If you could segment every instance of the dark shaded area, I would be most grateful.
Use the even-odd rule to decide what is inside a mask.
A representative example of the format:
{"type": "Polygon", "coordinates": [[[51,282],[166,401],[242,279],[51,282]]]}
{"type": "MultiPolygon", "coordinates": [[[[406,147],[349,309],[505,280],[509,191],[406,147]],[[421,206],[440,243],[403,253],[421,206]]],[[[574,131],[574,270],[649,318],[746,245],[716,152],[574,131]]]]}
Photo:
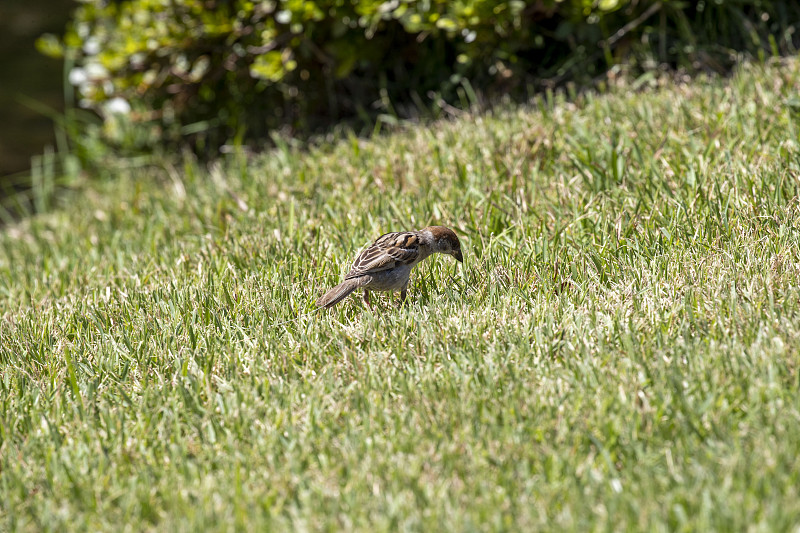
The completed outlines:
{"type": "Polygon", "coordinates": [[[4,0],[0,21],[0,123],[0,183],[7,184],[13,180],[13,174],[28,171],[31,157],[42,153],[45,146],[54,144],[54,128],[51,119],[25,105],[22,100],[31,99],[59,112],[63,112],[63,67],[61,61],[46,57],[36,50],[35,41],[42,34],[48,32],[62,34],[71,10],[75,5],[74,0],[4,0]]]}
{"type": "MultiPolygon", "coordinates": [[[[145,3],[117,2],[76,10],[76,23],[69,46],[79,65],[95,65],[100,54],[108,71],[85,79],[83,93],[96,95],[90,106],[112,127],[95,130],[100,142],[124,155],[190,147],[201,157],[214,157],[231,142],[262,146],[275,132],[303,139],[346,124],[359,133],[371,133],[380,121],[443,115],[461,107],[481,109],[505,97],[523,101],[541,91],[569,87],[580,90],[600,85],[608,69],[622,64],[628,76],[664,71],[726,73],[743,58],[765,58],[796,53],[800,38],[800,4],[795,0],[746,0],[685,2],[648,0],[619,0],[606,9],[582,0],[475,3],[468,17],[457,3],[407,2],[362,3],[321,0],[300,3],[204,1],[172,0],[161,10],[150,10],[145,3]],[[114,100],[133,109],[117,118],[103,106],[114,100]]],[[[96,152],[80,152],[88,127],[72,137],[79,158],[87,167],[97,161],[96,152]]]]}

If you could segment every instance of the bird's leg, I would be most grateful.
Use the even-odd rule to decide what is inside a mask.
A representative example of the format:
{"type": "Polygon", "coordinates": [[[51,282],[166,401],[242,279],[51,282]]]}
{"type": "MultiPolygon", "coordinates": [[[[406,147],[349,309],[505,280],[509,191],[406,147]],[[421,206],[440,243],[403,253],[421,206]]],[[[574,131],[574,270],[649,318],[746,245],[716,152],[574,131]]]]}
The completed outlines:
{"type": "Polygon", "coordinates": [[[364,289],[364,302],[366,303],[367,307],[371,308],[371,306],[369,300],[369,291],[366,289],[364,289]]]}
{"type": "Polygon", "coordinates": [[[402,306],[406,299],[407,293],[407,288],[408,284],[406,283],[401,289],[400,296],[399,305],[402,306]]]}

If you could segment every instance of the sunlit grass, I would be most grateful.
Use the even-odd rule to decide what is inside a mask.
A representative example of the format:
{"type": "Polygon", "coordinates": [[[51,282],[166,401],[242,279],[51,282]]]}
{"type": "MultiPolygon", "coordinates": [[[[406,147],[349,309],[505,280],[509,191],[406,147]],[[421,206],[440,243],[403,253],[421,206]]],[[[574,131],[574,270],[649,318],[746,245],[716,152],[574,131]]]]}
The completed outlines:
{"type": "Polygon", "coordinates": [[[234,155],[207,170],[192,162],[118,171],[117,179],[78,190],[61,207],[5,228],[0,239],[0,485],[3,529],[140,529],[525,530],[787,530],[800,524],[800,377],[799,141],[795,107],[800,64],[789,62],[767,68],[746,67],[731,80],[700,80],[680,85],[666,83],[637,92],[626,86],[569,101],[559,97],[484,115],[406,129],[370,140],[345,138],[304,150],[286,145],[249,160],[234,155]],[[328,312],[313,309],[315,298],[340,280],[359,248],[385,231],[423,227],[436,222],[456,228],[465,249],[463,267],[446,257],[431,258],[413,273],[408,305],[400,308],[385,294],[368,310],[356,294],[328,312]]]}

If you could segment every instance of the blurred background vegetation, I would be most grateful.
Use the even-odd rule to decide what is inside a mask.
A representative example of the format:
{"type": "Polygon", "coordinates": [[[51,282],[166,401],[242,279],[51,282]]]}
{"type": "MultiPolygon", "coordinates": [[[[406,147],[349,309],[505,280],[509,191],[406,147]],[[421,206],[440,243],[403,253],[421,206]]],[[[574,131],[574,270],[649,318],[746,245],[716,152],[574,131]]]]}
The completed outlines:
{"type": "Polygon", "coordinates": [[[63,111],[63,69],[60,61],[40,54],[34,45],[36,39],[46,32],[62,32],[75,5],[72,0],[4,0],[0,9],[0,67],[2,71],[0,78],[0,168],[0,177],[26,171],[30,166],[30,157],[40,154],[44,145],[55,143],[52,119],[31,107],[34,102],[55,111],[63,111]]]}
{"type": "Polygon", "coordinates": [[[696,2],[672,0],[550,0],[514,1],[368,0],[82,0],[75,8],[65,31],[42,35],[36,45],[45,55],[66,60],[68,114],[62,123],[72,153],[83,166],[95,164],[105,156],[167,150],[186,145],[201,155],[213,156],[233,144],[259,145],[274,132],[302,137],[343,124],[362,133],[403,118],[434,117],[463,108],[489,105],[502,97],[526,98],[542,89],[602,87],[609,71],[644,80],[665,71],[726,73],[743,56],[758,59],[797,53],[800,3],[793,0],[703,0],[696,2]]]}

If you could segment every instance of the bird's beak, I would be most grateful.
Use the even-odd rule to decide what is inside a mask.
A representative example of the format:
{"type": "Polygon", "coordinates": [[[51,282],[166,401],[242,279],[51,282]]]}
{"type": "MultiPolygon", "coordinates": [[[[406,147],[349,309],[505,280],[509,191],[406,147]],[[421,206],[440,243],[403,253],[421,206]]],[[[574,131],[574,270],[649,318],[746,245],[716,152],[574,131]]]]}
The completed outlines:
{"type": "Polygon", "coordinates": [[[457,250],[452,254],[456,260],[462,263],[463,263],[463,258],[461,250],[457,250]]]}

